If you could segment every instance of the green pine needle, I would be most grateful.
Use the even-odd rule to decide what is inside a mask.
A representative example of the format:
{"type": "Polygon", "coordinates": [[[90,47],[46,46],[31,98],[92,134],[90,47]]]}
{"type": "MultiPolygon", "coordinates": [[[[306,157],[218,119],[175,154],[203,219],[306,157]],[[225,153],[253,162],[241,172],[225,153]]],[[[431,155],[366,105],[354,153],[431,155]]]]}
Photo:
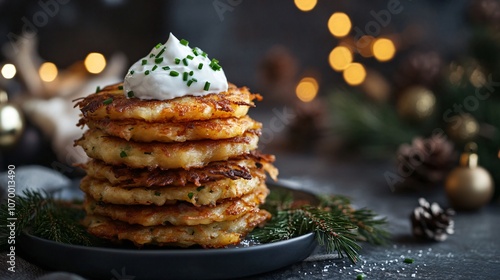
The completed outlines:
{"type": "Polygon", "coordinates": [[[356,210],[351,207],[349,199],[342,196],[316,196],[319,202],[318,206],[304,205],[294,208],[289,196],[278,191],[273,193],[268,197],[264,208],[273,213],[273,217],[264,227],[256,229],[249,235],[260,242],[267,243],[290,239],[307,233],[314,232],[319,245],[325,247],[328,252],[337,252],[342,257],[347,256],[352,262],[356,263],[361,246],[356,241],[366,241],[375,244],[383,244],[388,237],[388,233],[382,228],[386,223],[385,219],[377,219],[375,213],[367,209],[356,210]]]}
{"type": "MultiPolygon", "coordinates": [[[[96,239],[87,233],[85,229],[79,222],[84,216],[84,212],[80,204],[58,200],[52,195],[45,193],[28,190],[23,192],[23,196],[16,197],[15,216],[17,219],[15,233],[18,237],[25,231],[39,237],[63,243],[72,244],[84,245],[88,246],[95,243],[96,239]]],[[[0,219],[2,224],[0,226],[0,248],[7,246],[8,237],[11,231],[4,224],[9,216],[7,204],[0,204],[0,219]]]]}

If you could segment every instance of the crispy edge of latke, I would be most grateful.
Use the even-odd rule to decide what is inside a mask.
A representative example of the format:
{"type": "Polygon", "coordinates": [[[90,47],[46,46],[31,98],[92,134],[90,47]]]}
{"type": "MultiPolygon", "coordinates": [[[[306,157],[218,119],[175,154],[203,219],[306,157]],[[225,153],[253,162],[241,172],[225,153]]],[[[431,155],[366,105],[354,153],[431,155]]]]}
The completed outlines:
{"type": "Polygon", "coordinates": [[[259,212],[246,214],[235,221],[220,222],[207,225],[185,226],[158,226],[146,227],[138,225],[132,225],[118,221],[114,221],[106,217],[95,215],[87,215],[84,220],[83,223],[89,233],[100,238],[107,239],[113,241],[131,241],[136,247],[142,247],[146,245],[186,247],[198,245],[204,248],[222,248],[229,245],[236,245],[250,232],[256,227],[264,223],[271,218],[271,214],[265,210],[260,209],[259,212]],[[242,221],[244,221],[245,225],[241,225],[242,221]],[[237,224],[238,228],[234,228],[237,224]]]}
{"type": "Polygon", "coordinates": [[[258,205],[263,204],[270,190],[266,187],[265,183],[261,183],[257,189],[237,199],[226,199],[221,201],[214,206],[201,206],[197,207],[189,203],[181,202],[171,205],[157,206],[151,205],[147,206],[143,205],[121,205],[104,203],[95,200],[88,196],[85,198],[84,205],[87,214],[96,214],[131,224],[138,224],[144,226],[152,226],[172,224],[178,226],[187,225],[210,224],[216,222],[229,221],[234,220],[249,212],[258,211],[258,205]]]}
{"type": "Polygon", "coordinates": [[[86,125],[92,129],[99,129],[107,134],[124,139],[128,141],[147,142],[180,142],[201,140],[206,139],[215,140],[232,138],[241,135],[248,130],[257,130],[262,128],[262,123],[254,120],[248,116],[243,116],[239,118],[235,117],[204,120],[199,120],[179,122],[146,122],[134,119],[120,120],[112,120],[107,118],[101,119],[91,119],[81,118],[77,125],[82,127],[86,125]]]}
{"type": "Polygon", "coordinates": [[[187,169],[206,166],[210,162],[215,161],[226,160],[237,155],[244,154],[256,149],[258,145],[260,130],[256,131],[251,130],[247,131],[242,135],[228,139],[214,140],[203,140],[184,142],[164,143],[158,142],[146,143],[134,142],[111,136],[97,129],[89,129],[79,139],[75,140],[74,146],[81,146],[89,157],[101,160],[109,164],[115,165],[119,165],[123,164],[135,168],[160,168],[164,169],[181,168],[187,169]]]}
{"type": "Polygon", "coordinates": [[[187,121],[226,117],[240,117],[246,115],[248,108],[255,106],[253,100],[262,100],[262,95],[255,93],[251,93],[247,87],[237,87],[233,84],[229,84],[228,92],[213,93],[203,96],[195,96],[189,95],[166,100],[142,100],[138,98],[129,98],[124,95],[123,90],[118,88],[124,83],[118,83],[113,85],[107,86],[99,91],[81,99],[76,99],[72,101],[79,101],[73,106],[79,108],[85,118],[104,119],[102,118],[119,119],[138,119],[148,121],[187,121]],[[148,108],[150,114],[145,114],[144,108],[148,108]],[[206,113],[208,108],[212,109],[210,113],[206,113]],[[107,104],[106,100],[111,100],[111,103],[107,104]],[[244,106],[244,110],[236,110],[240,109],[244,106]],[[156,114],[153,112],[161,112],[156,114]]]}
{"type": "Polygon", "coordinates": [[[179,168],[174,169],[146,168],[131,168],[125,165],[109,165],[99,160],[91,160],[85,164],[78,165],[88,172],[87,173],[93,177],[101,179],[107,179],[110,183],[118,185],[122,187],[153,187],[173,185],[176,186],[184,186],[190,183],[200,186],[205,183],[224,178],[236,179],[240,178],[249,179],[253,176],[248,168],[237,163],[243,160],[254,160],[256,168],[267,172],[276,182],[278,171],[272,164],[275,160],[274,155],[264,154],[257,150],[250,151],[250,153],[231,158],[227,160],[210,162],[205,167],[187,169],[179,168]],[[96,165],[90,170],[91,165],[96,165]],[[89,173],[88,171],[98,171],[89,173]]]}
{"type": "Polygon", "coordinates": [[[147,188],[126,188],[111,184],[107,181],[86,176],[81,181],[80,188],[86,195],[91,197],[95,200],[111,204],[134,205],[154,205],[159,206],[173,204],[179,201],[190,203],[195,206],[215,206],[217,202],[226,199],[234,199],[239,198],[255,190],[261,184],[266,180],[262,170],[253,169],[251,173],[255,173],[250,180],[240,178],[234,180],[227,178],[215,181],[210,181],[200,186],[189,184],[182,186],[171,186],[147,188]],[[193,194],[191,197],[189,193],[193,194]]]}

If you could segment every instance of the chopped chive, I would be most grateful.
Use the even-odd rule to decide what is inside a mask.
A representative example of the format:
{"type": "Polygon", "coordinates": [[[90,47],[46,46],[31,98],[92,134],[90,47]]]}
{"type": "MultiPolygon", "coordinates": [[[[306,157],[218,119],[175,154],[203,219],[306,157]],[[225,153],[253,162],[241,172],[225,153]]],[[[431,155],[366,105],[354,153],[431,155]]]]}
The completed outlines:
{"type": "Polygon", "coordinates": [[[150,71],[148,70],[146,70],[145,73],[145,75],[149,75],[150,71]]]}
{"type": "Polygon", "coordinates": [[[183,59],[182,60],[183,64],[186,66],[188,66],[188,63],[186,58],[185,58],[183,59]]]}
{"type": "Polygon", "coordinates": [[[198,48],[193,48],[192,51],[197,57],[199,55],[197,49],[198,48]]]}
{"type": "Polygon", "coordinates": [[[163,49],[159,51],[157,55],[156,53],[156,58],[158,58],[162,55],[166,48],[164,47],[165,48],[161,48],[163,49]]]}
{"type": "Polygon", "coordinates": [[[212,59],[210,64],[209,66],[215,71],[220,70],[221,68],[221,67],[218,63],[220,62],[216,59],[212,59]]]}
{"type": "Polygon", "coordinates": [[[158,67],[159,66],[155,65],[154,66],[151,71],[155,71],[158,67]]]}
{"type": "Polygon", "coordinates": [[[130,71],[130,75],[132,75],[136,72],[133,70],[132,70],[130,71]]]}
{"type": "Polygon", "coordinates": [[[158,64],[162,62],[163,61],[163,57],[158,57],[160,58],[155,58],[155,63],[158,64]]]}
{"type": "Polygon", "coordinates": [[[118,86],[119,91],[120,90],[123,90],[123,86],[118,86]]]}
{"type": "Polygon", "coordinates": [[[195,59],[194,58],[193,56],[189,55],[187,55],[187,58],[191,60],[195,59]]]}
{"type": "Polygon", "coordinates": [[[100,90],[100,86],[97,86],[96,88],[96,92],[94,93],[98,93],[100,90]]]}
{"type": "Polygon", "coordinates": [[[113,99],[114,98],[109,98],[105,100],[104,99],[103,104],[108,105],[112,103],[113,99]]]}
{"type": "Polygon", "coordinates": [[[160,196],[161,194],[161,192],[159,191],[155,191],[154,194],[156,196],[160,196]]]}
{"type": "Polygon", "coordinates": [[[145,59],[142,60],[142,65],[146,65],[147,64],[147,60],[145,59]]]}
{"type": "Polygon", "coordinates": [[[182,45],[187,46],[189,43],[190,42],[184,39],[181,39],[180,42],[182,45]]]}
{"type": "Polygon", "coordinates": [[[210,82],[206,81],[204,86],[204,90],[207,91],[209,90],[210,86],[210,82]]]}
{"type": "Polygon", "coordinates": [[[199,63],[198,68],[199,69],[201,70],[203,67],[203,63],[199,63]]]}
{"type": "Polygon", "coordinates": [[[199,81],[195,78],[193,78],[191,79],[195,82],[199,81]]]}
{"type": "Polygon", "coordinates": [[[128,156],[126,152],[125,151],[121,151],[120,156],[122,158],[124,158],[128,156]]]}
{"type": "Polygon", "coordinates": [[[183,81],[187,81],[188,79],[188,72],[184,72],[183,75],[183,81]]]}
{"type": "Polygon", "coordinates": [[[361,280],[365,279],[366,275],[362,273],[360,274],[358,274],[356,278],[356,280],[361,280]]]}
{"type": "Polygon", "coordinates": [[[404,263],[412,263],[415,261],[411,258],[405,258],[404,261],[404,263]]]}
{"type": "Polygon", "coordinates": [[[159,43],[154,47],[157,49],[159,49],[162,45],[163,44],[159,43]]]}
{"type": "Polygon", "coordinates": [[[170,76],[173,76],[174,77],[179,75],[180,74],[176,71],[172,71],[174,70],[170,71],[170,76]]]}
{"type": "Polygon", "coordinates": [[[194,74],[193,70],[192,72],[191,70],[189,73],[189,76],[193,76],[194,74]]]}
{"type": "Polygon", "coordinates": [[[129,98],[133,98],[134,96],[134,92],[133,91],[129,91],[127,94],[127,95],[129,98]]]}
{"type": "Polygon", "coordinates": [[[193,198],[194,194],[193,192],[189,192],[188,194],[188,198],[191,199],[193,198]]]}
{"type": "Polygon", "coordinates": [[[190,86],[194,81],[193,80],[189,80],[187,83],[187,86],[190,87],[190,86]]]}
{"type": "Polygon", "coordinates": [[[203,57],[207,57],[207,53],[203,51],[202,54],[203,57]]]}
{"type": "Polygon", "coordinates": [[[166,66],[161,68],[164,70],[170,70],[170,67],[168,66],[166,66]]]}
{"type": "Polygon", "coordinates": [[[174,64],[179,64],[180,63],[180,59],[179,58],[175,58],[174,62],[176,63],[174,64]]]}
{"type": "Polygon", "coordinates": [[[198,192],[204,189],[206,187],[204,186],[200,186],[199,188],[198,186],[196,190],[198,191],[198,192]]]}
{"type": "Polygon", "coordinates": [[[150,58],[154,57],[154,54],[150,54],[149,57],[150,58]]]}

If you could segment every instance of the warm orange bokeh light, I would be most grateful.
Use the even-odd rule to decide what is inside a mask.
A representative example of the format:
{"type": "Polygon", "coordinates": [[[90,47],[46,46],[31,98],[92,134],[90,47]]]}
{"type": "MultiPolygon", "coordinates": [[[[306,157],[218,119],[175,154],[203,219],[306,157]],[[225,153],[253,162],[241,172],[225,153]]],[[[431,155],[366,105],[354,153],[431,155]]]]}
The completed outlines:
{"type": "Polygon", "coordinates": [[[344,70],[351,62],[352,64],[353,57],[351,52],[350,49],[344,46],[337,46],[330,52],[329,57],[329,63],[333,70],[338,71],[338,72],[344,70]]]}
{"type": "Polygon", "coordinates": [[[46,62],[42,64],[39,69],[39,75],[42,81],[47,82],[51,82],[55,80],[58,75],[58,70],[55,64],[51,62],[46,62]]]}
{"type": "Polygon", "coordinates": [[[363,65],[359,63],[352,63],[344,70],[343,75],[344,79],[349,85],[354,86],[361,84],[365,80],[366,76],[366,71],[363,65]]]}
{"type": "Polygon", "coordinates": [[[302,11],[305,12],[311,11],[316,5],[317,4],[317,0],[294,0],[294,2],[297,8],[302,11]]]}
{"type": "Polygon", "coordinates": [[[383,62],[391,60],[394,56],[396,52],[396,49],[394,44],[390,39],[384,38],[378,38],[373,44],[373,45],[372,49],[374,57],[379,61],[383,62]]]}
{"type": "Polygon", "coordinates": [[[309,77],[303,77],[297,85],[296,90],[296,94],[299,99],[304,102],[309,102],[313,100],[316,96],[318,92],[319,87],[318,83],[315,78],[309,77]]]}
{"type": "Polygon", "coordinates": [[[332,14],[328,22],[328,29],[330,30],[331,34],[335,36],[336,37],[343,37],[347,35],[350,31],[352,26],[351,21],[347,14],[341,12],[337,12],[333,14],[332,14]]]}
{"type": "Polygon", "coordinates": [[[88,72],[92,73],[93,74],[98,74],[103,71],[106,66],[106,60],[104,56],[102,54],[98,53],[89,53],[85,59],[84,64],[88,72]]]}

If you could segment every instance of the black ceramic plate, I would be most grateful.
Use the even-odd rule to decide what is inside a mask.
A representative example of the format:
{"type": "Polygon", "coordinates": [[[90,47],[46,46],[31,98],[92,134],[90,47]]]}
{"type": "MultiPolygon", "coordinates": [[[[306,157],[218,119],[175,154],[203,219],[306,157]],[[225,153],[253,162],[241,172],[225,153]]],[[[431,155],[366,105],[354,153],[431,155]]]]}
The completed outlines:
{"type": "MultiPolygon", "coordinates": [[[[235,248],[213,249],[160,249],[142,250],[127,248],[86,247],[54,242],[27,234],[22,237],[19,243],[21,252],[26,259],[40,266],[51,270],[71,272],[93,279],[219,279],[243,277],[262,273],[278,269],[300,261],[309,256],[316,246],[313,233],[287,240],[273,243],[239,246],[235,248]]],[[[314,199],[314,196],[302,191],[289,189],[274,185],[269,185],[271,191],[278,189],[290,190],[293,194],[295,199],[306,200],[314,199]]]]}

